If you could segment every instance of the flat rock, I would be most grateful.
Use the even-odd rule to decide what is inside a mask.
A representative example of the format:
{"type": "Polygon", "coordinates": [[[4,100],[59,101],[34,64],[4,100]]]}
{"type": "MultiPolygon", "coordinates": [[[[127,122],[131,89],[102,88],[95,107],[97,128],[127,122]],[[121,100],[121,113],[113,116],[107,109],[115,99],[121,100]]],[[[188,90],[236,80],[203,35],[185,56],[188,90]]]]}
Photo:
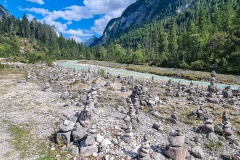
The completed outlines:
{"type": "Polygon", "coordinates": [[[91,155],[95,152],[98,152],[98,148],[96,144],[95,144],[91,146],[81,147],[80,150],[80,156],[86,157],[91,155]]]}
{"type": "Polygon", "coordinates": [[[168,138],[170,145],[174,147],[180,147],[184,145],[185,136],[184,135],[180,136],[178,136],[175,134],[171,135],[169,135],[168,138]]]}
{"type": "Polygon", "coordinates": [[[183,160],[187,157],[188,153],[188,146],[184,144],[182,147],[173,147],[169,145],[166,147],[164,151],[167,156],[173,160],[183,160]]]}
{"type": "Polygon", "coordinates": [[[155,152],[154,152],[151,157],[152,157],[153,160],[166,160],[166,158],[163,154],[155,152]]]}
{"type": "Polygon", "coordinates": [[[75,123],[67,120],[64,121],[64,122],[60,124],[59,128],[61,131],[66,132],[71,131],[74,127],[75,123]]]}

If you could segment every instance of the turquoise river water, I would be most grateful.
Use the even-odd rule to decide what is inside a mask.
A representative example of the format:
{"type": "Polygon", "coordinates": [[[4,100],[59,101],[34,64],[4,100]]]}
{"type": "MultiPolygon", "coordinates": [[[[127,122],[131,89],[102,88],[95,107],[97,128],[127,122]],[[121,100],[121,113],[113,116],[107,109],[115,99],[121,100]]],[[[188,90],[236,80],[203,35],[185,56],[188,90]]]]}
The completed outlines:
{"type": "MultiPolygon", "coordinates": [[[[66,68],[72,68],[78,70],[86,69],[90,69],[92,71],[97,71],[100,69],[104,69],[106,73],[107,72],[113,75],[119,75],[119,74],[123,76],[133,76],[134,78],[147,79],[151,79],[153,75],[154,77],[154,79],[157,80],[163,81],[167,81],[170,79],[172,79],[172,81],[177,82],[181,81],[182,84],[190,84],[191,81],[190,80],[175,78],[168,77],[145,73],[136,72],[123,69],[114,68],[98,66],[99,65],[81,64],[77,62],[79,61],[62,61],[57,63],[60,63],[58,64],[66,68]]],[[[193,81],[192,80],[193,84],[202,86],[207,87],[209,84],[209,82],[199,81],[193,81]]],[[[222,89],[229,85],[226,84],[216,84],[218,88],[222,89]]],[[[235,85],[231,85],[231,86],[232,89],[236,89],[240,86],[235,85]]]]}

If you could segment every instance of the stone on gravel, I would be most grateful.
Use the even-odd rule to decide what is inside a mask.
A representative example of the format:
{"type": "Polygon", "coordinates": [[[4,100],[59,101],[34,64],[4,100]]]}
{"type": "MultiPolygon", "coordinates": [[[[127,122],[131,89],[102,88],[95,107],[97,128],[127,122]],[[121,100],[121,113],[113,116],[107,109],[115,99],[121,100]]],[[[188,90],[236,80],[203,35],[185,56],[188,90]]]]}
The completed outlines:
{"type": "Polygon", "coordinates": [[[188,146],[184,144],[182,147],[173,147],[169,145],[165,148],[165,154],[170,158],[173,160],[183,160],[187,157],[188,153],[188,146]]]}
{"type": "Polygon", "coordinates": [[[100,143],[99,148],[100,151],[105,151],[107,147],[107,146],[111,144],[111,141],[107,139],[105,139],[100,143]]]}
{"type": "Polygon", "coordinates": [[[95,144],[95,140],[94,137],[90,136],[87,136],[84,143],[85,146],[91,146],[95,144]]]}
{"type": "Polygon", "coordinates": [[[78,127],[80,128],[74,128],[72,132],[72,135],[74,142],[80,141],[85,137],[86,133],[86,132],[83,127],[78,127]]]}
{"type": "Polygon", "coordinates": [[[179,136],[175,134],[173,134],[169,136],[168,139],[171,146],[176,147],[180,147],[184,145],[185,136],[183,135],[179,136]]]}
{"type": "Polygon", "coordinates": [[[59,129],[64,132],[66,132],[71,131],[74,127],[75,123],[68,120],[65,120],[64,122],[60,124],[59,129]]]}
{"type": "Polygon", "coordinates": [[[91,155],[95,152],[98,152],[98,148],[96,144],[95,144],[91,146],[81,147],[80,150],[80,156],[86,157],[91,155]]]}
{"type": "Polygon", "coordinates": [[[96,142],[101,143],[103,141],[104,137],[99,134],[97,134],[95,138],[96,142]]]}
{"type": "Polygon", "coordinates": [[[155,152],[154,152],[152,156],[151,156],[153,160],[166,160],[166,158],[163,154],[155,152]]]}
{"type": "Polygon", "coordinates": [[[199,146],[195,146],[197,147],[192,148],[192,152],[195,157],[201,159],[205,158],[204,157],[204,153],[201,147],[199,146]]]}

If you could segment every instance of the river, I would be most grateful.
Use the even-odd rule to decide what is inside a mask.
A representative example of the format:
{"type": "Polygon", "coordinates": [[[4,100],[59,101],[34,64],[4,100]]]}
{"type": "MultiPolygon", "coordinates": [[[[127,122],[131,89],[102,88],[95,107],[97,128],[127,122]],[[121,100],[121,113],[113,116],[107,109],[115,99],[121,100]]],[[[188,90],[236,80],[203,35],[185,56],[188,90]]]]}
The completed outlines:
{"type": "MultiPolygon", "coordinates": [[[[78,61],[62,61],[58,62],[58,64],[66,68],[72,68],[78,70],[86,69],[90,69],[92,71],[97,71],[101,69],[104,69],[107,74],[107,72],[113,75],[119,75],[119,74],[123,76],[132,76],[135,78],[145,79],[149,79],[150,80],[153,75],[155,80],[163,81],[167,81],[170,79],[175,82],[177,82],[181,81],[182,84],[190,84],[191,82],[190,80],[175,78],[168,77],[145,73],[136,72],[123,69],[113,68],[108,67],[104,67],[96,65],[84,64],[78,63],[78,61]]],[[[205,87],[209,86],[209,82],[199,81],[193,81],[192,80],[193,84],[198,85],[205,87]]],[[[216,84],[219,89],[222,89],[229,85],[227,84],[216,84]]],[[[235,85],[230,85],[232,89],[238,89],[239,86],[235,85]]]]}

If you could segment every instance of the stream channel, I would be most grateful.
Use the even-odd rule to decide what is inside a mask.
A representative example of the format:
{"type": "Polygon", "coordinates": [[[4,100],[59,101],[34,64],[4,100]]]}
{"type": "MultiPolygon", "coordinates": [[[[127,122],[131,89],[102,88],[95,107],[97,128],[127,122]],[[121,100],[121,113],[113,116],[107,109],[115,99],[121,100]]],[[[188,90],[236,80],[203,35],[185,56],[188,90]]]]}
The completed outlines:
{"type": "MultiPolygon", "coordinates": [[[[183,84],[189,85],[191,82],[191,80],[182,79],[178,78],[174,78],[165,76],[161,76],[147,73],[143,73],[131,71],[124,69],[113,68],[100,66],[96,65],[84,64],[78,63],[78,61],[62,61],[58,62],[58,64],[66,68],[70,68],[78,70],[89,69],[92,71],[97,71],[101,69],[104,69],[106,74],[107,72],[110,74],[115,75],[119,75],[119,74],[124,77],[131,76],[132,76],[135,78],[146,79],[150,80],[152,77],[153,75],[155,80],[163,81],[167,81],[166,82],[170,79],[174,82],[179,82],[179,81],[183,84]]],[[[201,86],[206,87],[209,85],[209,82],[199,81],[193,81],[192,80],[193,84],[201,86]]],[[[216,84],[219,89],[222,89],[229,85],[227,84],[216,84]]],[[[232,89],[238,89],[239,86],[235,85],[230,85],[232,89]]]]}

